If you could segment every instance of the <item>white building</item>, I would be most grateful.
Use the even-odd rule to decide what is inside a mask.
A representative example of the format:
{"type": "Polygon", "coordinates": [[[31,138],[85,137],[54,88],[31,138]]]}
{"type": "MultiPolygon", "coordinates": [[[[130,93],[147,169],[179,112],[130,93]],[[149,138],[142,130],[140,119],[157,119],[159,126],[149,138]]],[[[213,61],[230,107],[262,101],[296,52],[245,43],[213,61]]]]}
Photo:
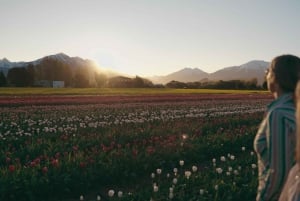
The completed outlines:
{"type": "Polygon", "coordinates": [[[52,81],[52,87],[55,88],[64,88],[64,81],[52,81]]]}

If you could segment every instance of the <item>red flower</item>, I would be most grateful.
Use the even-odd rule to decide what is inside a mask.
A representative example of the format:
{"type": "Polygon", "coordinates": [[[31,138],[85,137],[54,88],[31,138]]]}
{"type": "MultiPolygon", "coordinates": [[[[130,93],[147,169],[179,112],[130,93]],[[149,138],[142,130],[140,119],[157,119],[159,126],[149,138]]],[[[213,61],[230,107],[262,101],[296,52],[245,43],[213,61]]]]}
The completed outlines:
{"type": "Polygon", "coordinates": [[[41,159],[39,158],[37,158],[33,161],[37,164],[40,164],[41,159]]]}
{"type": "Polygon", "coordinates": [[[78,151],[79,147],[77,146],[73,146],[72,149],[73,147],[73,151],[76,151],[74,152],[78,151]]]}
{"type": "Polygon", "coordinates": [[[33,167],[37,166],[36,165],[36,164],[33,160],[31,163],[30,161],[30,166],[33,167]]]}
{"type": "Polygon", "coordinates": [[[136,157],[138,154],[138,150],[137,149],[133,149],[132,151],[133,157],[136,157]]]}
{"type": "Polygon", "coordinates": [[[13,165],[9,165],[9,170],[10,172],[14,172],[15,170],[15,166],[13,165]]]}
{"type": "Polygon", "coordinates": [[[54,167],[58,167],[59,162],[58,159],[53,159],[51,162],[51,163],[54,167]]]}
{"type": "Polygon", "coordinates": [[[155,148],[151,146],[148,146],[147,149],[147,153],[150,155],[154,153],[155,152],[155,148]]]}
{"type": "Polygon", "coordinates": [[[84,162],[80,162],[79,166],[80,164],[80,168],[84,169],[85,167],[86,169],[87,164],[84,162]]]}
{"type": "Polygon", "coordinates": [[[45,165],[42,169],[42,171],[45,175],[46,173],[47,175],[48,169],[45,165]]]}
{"type": "Polygon", "coordinates": [[[60,157],[60,153],[58,151],[55,155],[55,158],[59,159],[58,158],[60,157]]]}

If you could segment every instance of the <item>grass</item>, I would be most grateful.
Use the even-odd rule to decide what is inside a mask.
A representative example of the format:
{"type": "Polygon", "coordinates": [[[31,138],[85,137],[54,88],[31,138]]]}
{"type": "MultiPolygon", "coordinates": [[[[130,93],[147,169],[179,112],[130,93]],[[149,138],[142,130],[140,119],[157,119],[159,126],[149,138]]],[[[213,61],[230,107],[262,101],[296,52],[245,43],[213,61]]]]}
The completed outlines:
{"type": "Polygon", "coordinates": [[[264,94],[268,92],[264,90],[232,90],[210,89],[182,89],[160,88],[0,88],[0,96],[8,96],[31,95],[140,95],[163,94],[248,94],[255,93],[264,94]]]}

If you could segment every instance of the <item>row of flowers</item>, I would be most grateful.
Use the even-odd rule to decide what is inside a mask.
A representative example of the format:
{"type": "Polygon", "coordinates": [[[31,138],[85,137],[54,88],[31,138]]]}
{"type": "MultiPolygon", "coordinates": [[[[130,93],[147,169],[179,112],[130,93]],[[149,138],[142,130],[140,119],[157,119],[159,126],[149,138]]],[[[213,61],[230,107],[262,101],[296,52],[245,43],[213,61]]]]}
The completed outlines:
{"type": "Polygon", "coordinates": [[[189,101],[217,100],[234,100],[241,99],[239,100],[260,99],[269,99],[272,97],[268,94],[262,93],[253,93],[251,94],[177,94],[143,95],[93,95],[78,96],[76,95],[53,95],[49,96],[45,95],[17,96],[0,96],[0,106],[11,106],[38,105],[53,105],[86,104],[103,104],[132,103],[143,102],[141,103],[166,102],[189,101]]]}
{"type": "Polygon", "coordinates": [[[83,130],[88,129],[97,131],[98,128],[113,126],[124,124],[138,124],[146,122],[165,121],[171,121],[175,119],[190,118],[205,118],[236,114],[249,114],[264,111],[268,99],[253,99],[246,101],[242,100],[218,101],[178,102],[171,104],[162,103],[150,104],[118,104],[108,107],[104,105],[90,105],[52,106],[28,106],[13,108],[2,108],[0,119],[0,139],[4,140],[10,137],[14,137],[18,140],[18,137],[52,133],[66,133],[75,135],[83,130]]]}

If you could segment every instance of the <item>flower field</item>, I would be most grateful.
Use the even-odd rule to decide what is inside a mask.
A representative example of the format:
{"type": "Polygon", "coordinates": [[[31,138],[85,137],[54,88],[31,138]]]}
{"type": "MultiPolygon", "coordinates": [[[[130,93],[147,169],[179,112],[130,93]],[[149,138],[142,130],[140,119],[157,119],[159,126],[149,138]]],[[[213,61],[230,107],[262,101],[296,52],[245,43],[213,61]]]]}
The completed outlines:
{"type": "Polygon", "coordinates": [[[162,94],[158,95],[150,95],[70,96],[59,95],[39,96],[0,96],[0,200],[16,200],[20,201],[51,200],[73,201],[78,200],[142,200],[177,200],[242,200],[254,200],[256,191],[257,181],[256,156],[253,152],[253,139],[264,112],[265,107],[271,100],[271,96],[264,94],[162,94]]]}

